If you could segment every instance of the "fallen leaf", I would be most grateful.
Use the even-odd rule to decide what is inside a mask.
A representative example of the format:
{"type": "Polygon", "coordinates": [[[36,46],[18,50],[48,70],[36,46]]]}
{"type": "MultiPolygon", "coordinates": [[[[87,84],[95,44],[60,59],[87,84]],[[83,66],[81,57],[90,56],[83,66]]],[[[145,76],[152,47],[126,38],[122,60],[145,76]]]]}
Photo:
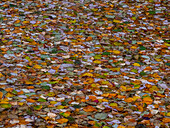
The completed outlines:
{"type": "Polygon", "coordinates": [[[93,74],[91,73],[85,73],[81,76],[86,76],[93,77],[93,74]]]}
{"type": "Polygon", "coordinates": [[[68,122],[68,119],[64,118],[60,119],[57,119],[56,121],[61,124],[68,122]]]}
{"type": "Polygon", "coordinates": [[[143,103],[150,104],[152,104],[153,100],[149,97],[145,97],[144,99],[143,97],[143,103]]]}
{"type": "Polygon", "coordinates": [[[95,108],[91,106],[88,106],[83,109],[85,112],[90,112],[97,111],[97,109],[95,109],[95,108]]]}
{"type": "Polygon", "coordinates": [[[36,69],[40,69],[43,68],[39,65],[34,65],[34,68],[36,69]]]}
{"type": "Polygon", "coordinates": [[[132,65],[136,66],[140,66],[140,64],[139,63],[135,63],[132,65]]]}

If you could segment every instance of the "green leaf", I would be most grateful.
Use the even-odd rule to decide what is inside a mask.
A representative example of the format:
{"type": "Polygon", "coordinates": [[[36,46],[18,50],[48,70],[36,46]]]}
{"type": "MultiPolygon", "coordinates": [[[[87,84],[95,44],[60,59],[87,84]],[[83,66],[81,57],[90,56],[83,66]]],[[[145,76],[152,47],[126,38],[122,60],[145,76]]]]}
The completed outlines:
{"type": "Polygon", "coordinates": [[[42,89],[50,90],[50,87],[48,86],[42,86],[42,89]]]}
{"type": "Polygon", "coordinates": [[[143,76],[148,75],[143,71],[139,73],[141,74],[139,75],[143,76]]]}
{"type": "Polygon", "coordinates": [[[48,18],[50,16],[43,16],[43,18],[48,18]]]}
{"type": "Polygon", "coordinates": [[[137,69],[133,69],[130,71],[137,73],[139,71],[137,69]]]}
{"type": "Polygon", "coordinates": [[[9,7],[17,7],[17,5],[11,4],[9,4],[9,7]]]}
{"type": "Polygon", "coordinates": [[[15,90],[12,91],[13,94],[17,94],[18,92],[15,90]]]}
{"type": "Polygon", "coordinates": [[[69,116],[67,118],[71,124],[72,121],[72,123],[76,121],[75,120],[73,117],[69,116]]]}
{"type": "Polygon", "coordinates": [[[104,52],[103,55],[110,55],[110,52],[104,52]]]}
{"type": "Polygon", "coordinates": [[[32,107],[36,110],[40,110],[42,107],[42,105],[39,105],[32,107]]]}
{"type": "Polygon", "coordinates": [[[140,50],[146,50],[146,47],[142,46],[140,46],[140,50]]]}
{"type": "Polygon", "coordinates": [[[170,63],[165,63],[165,65],[170,66],[170,63]]]}
{"type": "Polygon", "coordinates": [[[26,41],[31,42],[35,40],[32,39],[26,39],[26,41]]]}
{"type": "Polygon", "coordinates": [[[41,102],[46,102],[46,100],[42,98],[40,98],[36,101],[41,102]]]}
{"type": "Polygon", "coordinates": [[[1,107],[4,108],[11,108],[12,105],[10,104],[1,104],[1,107]]]}
{"type": "Polygon", "coordinates": [[[157,13],[154,11],[148,11],[150,12],[148,13],[153,15],[157,13]]]}

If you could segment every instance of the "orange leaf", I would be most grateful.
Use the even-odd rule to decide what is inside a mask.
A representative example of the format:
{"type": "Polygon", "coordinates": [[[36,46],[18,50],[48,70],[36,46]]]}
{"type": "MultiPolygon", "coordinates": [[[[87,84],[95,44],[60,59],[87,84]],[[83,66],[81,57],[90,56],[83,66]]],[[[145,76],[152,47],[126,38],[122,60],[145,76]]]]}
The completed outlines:
{"type": "Polygon", "coordinates": [[[89,37],[85,40],[87,41],[91,41],[92,39],[92,37],[89,37]]]}
{"type": "Polygon", "coordinates": [[[34,86],[28,86],[27,89],[34,89],[34,86]]]}
{"type": "Polygon", "coordinates": [[[26,121],[22,119],[22,120],[19,121],[19,124],[25,124],[25,125],[29,123],[29,122],[26,121]]]}
{"type": "Polygon", "coordinates": [[[54,125],[48,125],[50,126],[45,126],[48,128],[54,128],[54,125]]]}
{"type": "Polygon", "coordinates": [[[30,81],[25,81],[25,84],[34,84],[30,81]]]}
{"type": "Polygon", "coordinates": [[[134,99],[132,98],[127,98],[123,101],[130,103],[131,101],[132,103],[134,99]]]}
{"type": "Polygon", "coordinates": [[[143,70],[149,70],[149,71],[153,69],[151,67],[147,67],[143,70]]]}
{"type": "Polygon", "coordinates": [[[34,68],[39,69],[43,68],[39,65],[34,65],[34,68]]]}
{"type": "Polygon", "coordinates": [[[109,94],[109,97],[107,98],[112,98],[116,96],[118,94],[109,94]]]}
{"type": "Polygon", "coordinates": [[[20,95],[25,94],[23,93],[25,92],[21,91],[16,94],[20,95]]]}
{"type": "Polygon", "coordinates": [[[89,100],[93,100],[91,101],[96,100],[96,96],[89,96],[89,100]]]}
{"type": "Polygon", "coordinates": [[[0,94],[0,100],[3,96],[3,93],[1,91],[0,94]]]}
{"type": "Polygon", "coordinates": [[[5,90],[8,92],[12,92],[13,90],[13,88],[6,88],[5,90]]]}
{"type": "Polygon", "coordinates": [[[58,119],[57,122],[61,124],[68,122],[68,119],[64,118],[60,119],[58,119]]]}
{"type": "Polygon", "coordinates": [[[27,99],[26,98],[27,102],[31,102],[32,103],[37,102],[35,100],[31,99],[27,99]]]}
{"type": "Polygon", "coordinates": [[[120,125],[116,128],[125,128],[125,126],[120,125]]]}
{"type": "Polygon", "coordinates": [[[88,106],[83,109],[85,112],[90,112],[97,111],[97,109],[95,109],[95,108],[91,106],[88,106]]]}
{"type": "Polygon", "coordinates": [[[127,96],[118,95],[117,98],[122,99],[126,97],[127,96]]]}
{"type": "Polygon", "coordinates": [[[163,121],[165,123],[170,123],[170,118],[163,118],[162,122],[163,121]]]}
{"type": "Polygon", "coordinates": [[[143,100],[143,103],[150,104],[152,104],[153,100],[149,97],[145,97],[143,100]]]}

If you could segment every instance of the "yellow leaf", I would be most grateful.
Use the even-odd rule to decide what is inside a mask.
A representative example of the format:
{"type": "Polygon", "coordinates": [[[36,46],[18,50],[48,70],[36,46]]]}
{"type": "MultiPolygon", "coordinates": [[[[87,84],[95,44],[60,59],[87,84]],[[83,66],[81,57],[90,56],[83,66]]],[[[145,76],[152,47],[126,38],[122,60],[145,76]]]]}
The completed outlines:
{"type": "Polygon", "coordinates": [[[23,24],[25,24],[29,23],[29,21],[23,21],[23,24]]]}
{"type": "Polygon", "coordinates": [[[169,47],[170,45],[170,44],[166,43],[163,44],[169,47]]]}
{"type": "Polygon", "coordinates": [[[99,64],[102,62],[100,60],[96,60],[92,62],[95,62],[93,63],[99,64]]]}
{"type": "Polygon", "coordinates": [[[70,116],[71,113],[69,112],[65,112],[63,116],[66,117],[70,116]]]}
{"type": "Polygon", "coordinates": [[[168,112],[166,116],[169,116],[170,118],[170,112],[168,112]]]}
{"type": "Polygon", "coordinates": [[[13,97],[14,95],[10,93],[8,93],[7,92],[6,97],[13,97]]]}
{"type": "Polygon", "coordinates": [[[0,104],[8,104],[9,102],[5,100],[1,100],[0,104]]]}
{"type": "Polygon", "coordinates": [[[136,49],[138,47],[134,46],[131,46],[131,49],[136,49]]]}
{"type": "Polygon", "coordinates": [[[93,77],[93,74],[91,73],[85,73],[81,76],[86,76],[93,77]]]}
{"type": "Polygon", "coordinates": [[[34,68],[39,69],[43,68],[39,65],[34,65],[34,68]]]}
{"type": "Polygon", "coordinates": [[[159,62],[162,61],[161,59],[157,58],[154,59],[159,62]]]}
{"type": "Polygon", "coordinates": [[[64,118],[60,119],[58,119],[57,122],[61,124],[68,122],[68,119],[64,118]]]}
{"type": "Polygon", "coordinates": [[[104,79],[101,83],[104,85],[110,84],[109,83],[109,81],[104,81],[104,79]]]}
{"type": "Polygon", "coordinates": [[[152,90],[157,91],[159,91],[159,88],[158,87],[154,85],[153,87],[152,85],[152,90]]]}
{"type": "Polygon", "coordinates": [[[120,23],[122,21],[116,20],[114,18],[113,22],[118,23],[120,23]]]}
{"type": "Polygon", "coordinates": [[[56,104],[58,102],[54,101],[50,101],[50,104],[56,104]]]}
{"type": "Polygon", "coordinates": [[[122,91],[126,91],[127,88],[124,86],[120,86],[120,90],[122,91]]]}
{"type": "Polygon", "coordinates": [[[109,68],[113,71],[119,72],[120,71],[120,67],[118,68],[109,68]]]}
{"type": "Polygon", "coordinates": [[[22,106],[24,103],[23,102],[19,102],[18,105],[22,106]]]}
{"type": "Polygon", "coordinates": [[[30,81],[25,81],[25,84],[34,84],[30,81]]]}
{"type": "Polygon", "coordinates": [[[3,77],[2,73],[0,73],[0,78],[3,77]]]}
{"type": "Polygon", "coordinates": [[[140,99],[140,96],[133,96],[134,101],[137,101],[135,100],[140,99]]]}
{"type": "Polygon", "coordinates": [[[120,54],[121,52],[117,50],[116,50],[111,51],[115,54],[120,54]]]}
{"type": "Polygon", "coordinates": [[[132,65],[136,66],[140,66],[140,64],[139,63],[135,63],[132,65]]]}
{"type": "Polygon", "coordinates": [[[110,106],[113,107],[117,107],[118,106],[117,103],[110,103],[109,107],[110,106]]]}
{"type": "Polygon", "coordinates": [[[63,109],[65,107],[61,105],[60,105],[56,107],[58,108],[56,109],[63,109]]]}
{"type": "Polygon", "coordinates": [[[89,83],[93,83],[94,81],[94,79],[92,78],[88,78],[85,80],[89,83]]]}
{"type": "Polygon", "coordinates": [[[108,102],[108,100],[106,99],[102,99],[103,102],[108,102]]]}

